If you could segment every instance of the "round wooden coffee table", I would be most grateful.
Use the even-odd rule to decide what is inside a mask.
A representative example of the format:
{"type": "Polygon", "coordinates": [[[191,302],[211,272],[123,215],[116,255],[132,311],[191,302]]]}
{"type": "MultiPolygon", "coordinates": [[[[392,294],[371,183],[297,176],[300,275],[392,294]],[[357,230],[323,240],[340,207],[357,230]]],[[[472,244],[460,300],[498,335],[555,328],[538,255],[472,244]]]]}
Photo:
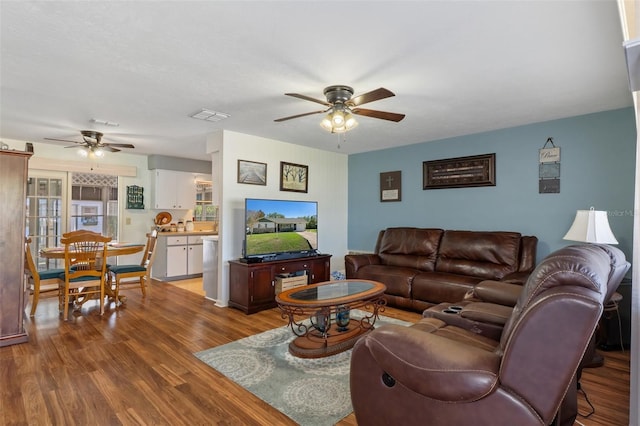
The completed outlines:
{"type": "Polygon", "coordinates": [[[339,353],[352,348],[359,337],[373,329],[380,311],[384,310],[385,302],[383,295],[386,288],[384,284],[374,281],[353,279],[352,280],[331,281],[293,288],[276,295],[276,301],[282,312],[282,318],[288,318],[290,328],[297,337],[289,344],[289,350],[292,355],[302,358],[319,358],[339,353]],[[350,317],[350,311],[357,308],[364,308],[366,314],[361,318],[350,317]]]}

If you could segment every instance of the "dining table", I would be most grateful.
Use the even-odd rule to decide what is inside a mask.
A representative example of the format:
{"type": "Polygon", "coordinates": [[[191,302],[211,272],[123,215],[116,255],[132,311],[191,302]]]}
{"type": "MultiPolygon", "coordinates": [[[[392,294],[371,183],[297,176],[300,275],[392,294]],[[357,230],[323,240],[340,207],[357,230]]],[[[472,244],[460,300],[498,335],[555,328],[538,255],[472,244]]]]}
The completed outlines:
{"type": "MultiPolygon", "coordinates": [[[[107,253],[107,257],[114,257],[133,254],[143,251],[145,247],[145,244],[133,243],[108,243],[107,253]]],[[[65,251],[65,246],[59,247],[51,247],[40,249],[40,256],[47,259],[64,259],[65,251]]]]}
{"type": "MultiPolygon", "coordinates": [[[[145,249],[145,244],[120,242],[109,242],[107,250],[107,257],[116,257],[118,256],[135,254],[141,252],[145,249]]],[[[42,248],[39,253],[42,258],[49,259],[64,259],[65,255],[65,246],[53,247],[42,248]]],[[[113,290],[110,285],[105,285],[105,294],[111,299],[115,297],[113,290]]],[[[120,295],[117,303],[122,303],[126,300],[126,296],[120,295]]]]}

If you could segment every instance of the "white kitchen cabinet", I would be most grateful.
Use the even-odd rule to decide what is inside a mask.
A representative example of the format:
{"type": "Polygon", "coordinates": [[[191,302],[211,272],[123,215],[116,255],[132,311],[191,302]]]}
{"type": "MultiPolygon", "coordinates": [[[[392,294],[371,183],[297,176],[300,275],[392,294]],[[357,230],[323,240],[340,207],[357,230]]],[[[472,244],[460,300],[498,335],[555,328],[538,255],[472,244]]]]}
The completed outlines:
{"type": "Polygon", "coordinates": [[[187,236],[187,275],[199,274],[203,274],[203,242],[201,236],[187,236]]]}
{"type": "Polygon", "coordinates": [[[187,271],[188,254],[186,245],[179,246],[168,246],[166,250],[167,256],[167,265],[166,276],[169,277],[182,276],[187,275],[187,271]]]}
{"type": "Polygon", "coordinates": [[[188,172],[156,169],[153,174],[152,179],[153,209],[190,209],[194,208],[196,197],[196,187],[193,174],[188,172]]]}
{"type": "Polygon", "coordinates": [[[180,233],[170,233],[171,237],[161,233],[158,238],[156,252],[156,256],[152,270],[152,277],[162,280],[167,280],[180,279],[188,277],[202,276],[203,272],[203,246],[202,235],[180,235],[180,233]]]}

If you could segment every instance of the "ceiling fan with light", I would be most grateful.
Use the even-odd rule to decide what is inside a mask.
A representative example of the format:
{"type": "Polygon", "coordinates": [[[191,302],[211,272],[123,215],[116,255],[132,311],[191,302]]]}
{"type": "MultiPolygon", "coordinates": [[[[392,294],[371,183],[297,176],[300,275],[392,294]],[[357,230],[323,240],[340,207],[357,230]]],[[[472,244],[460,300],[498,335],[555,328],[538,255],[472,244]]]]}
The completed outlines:
{"type": "Polygon", "coordinates": [[[86,156],[93,155],[98,157],[102,157],[105,151],[114,152],[122,151],[117,148],[135,148],[133,144],[111,143],[102,142],[103,133],[91,130],[82,130],[81,133],[83,140],[82,142],[61,139],[49,138],[43,138],[47,140],[65,142],[76,144],[76,145],[67,146],[64,148],[77,148],[79,144],[83,149],[79,151],[80,155],[86,156]]]}
{"type": "Polygon", "coordinates": [[[325,88],[324,93],[326,101],[317,99],[300,94],[294,93],[285,93],[285,95],[290,96],[324,105],[329,108],[321,110],[280,118],[273,121],[279,122],[315,114],[328,113],[320,124],[324,129],[333,133],[343,133],[352,129],[358,125],[353,115],[360,115],[397,122],[401,121],[406,115],[396,113],[360,108],[360,105],[394,96],[396,95],[387,89],[381,88],[353,97],[354,89],[344,85],[334,85],[325,88]]]}

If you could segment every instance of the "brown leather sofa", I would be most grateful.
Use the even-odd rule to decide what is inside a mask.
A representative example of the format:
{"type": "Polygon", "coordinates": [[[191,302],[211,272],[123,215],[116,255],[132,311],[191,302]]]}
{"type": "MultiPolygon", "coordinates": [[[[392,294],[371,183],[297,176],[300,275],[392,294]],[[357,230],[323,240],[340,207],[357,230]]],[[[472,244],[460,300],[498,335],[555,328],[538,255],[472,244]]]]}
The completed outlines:
{"type": "Polygon", "coordinates": [[[438,303],[461,301],[467,292],[474,289],[477,284],[485,280],[496,280],[522,284],[535,266],[536,258],[537,238],[533,236],[524,236],[516,232],[496,232],[447,230],[427,228],[397,227],[380,231],[374,254],[351,254],[345,256],[346,277],[372,280],[384,283],[387,287],[385,295],[388,305],[420,312],[438,303]]]}
{"type": "Polygon", "coordinates": [[[526,425],[573,424],[573,417],[564,416],[560,409],[567,395],[576,390],[576,373],[600,318],[613,269],[610,254],[599,245],[574,245],[556,251],[543,260],[534,270],[524,286],[499,339],[495,340],[435,318],[424,318],[412,326],[385,325],[371,332],[356,343],[352,352],[350,379],[352,403],[358,424],[374,425],[446,425],[457,424],[526,425]]]}

